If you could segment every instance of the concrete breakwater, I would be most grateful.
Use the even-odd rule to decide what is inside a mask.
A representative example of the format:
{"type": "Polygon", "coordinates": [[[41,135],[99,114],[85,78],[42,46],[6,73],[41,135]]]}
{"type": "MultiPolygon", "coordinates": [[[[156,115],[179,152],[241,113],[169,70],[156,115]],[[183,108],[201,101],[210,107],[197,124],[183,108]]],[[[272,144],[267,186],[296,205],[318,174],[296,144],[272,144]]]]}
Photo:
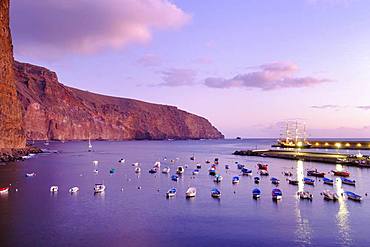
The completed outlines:
{"type": "Polygon", "coordinates": [[[254,156],[276,158],[294,160],[300,160],[316,162],[324,163],[337,164],[349,165],[361,167],[370,167],[370,160],[369,156],[365,155],[355,155],[335,153],[306,152],[291,150],[275,150],[269,149],[271,150],[242,150],[233,152],[234,155],[249,156],[254,156]]]}

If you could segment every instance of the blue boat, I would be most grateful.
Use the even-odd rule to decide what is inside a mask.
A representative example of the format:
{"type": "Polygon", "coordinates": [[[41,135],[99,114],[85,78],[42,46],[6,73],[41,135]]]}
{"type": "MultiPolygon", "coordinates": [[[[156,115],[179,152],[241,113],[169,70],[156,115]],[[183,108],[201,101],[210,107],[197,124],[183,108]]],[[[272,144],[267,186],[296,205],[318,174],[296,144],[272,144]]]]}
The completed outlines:
{"type": "Polygon", "coordinates": [[[218,188],[213,188],[211,191],[211,196],[214,198],[220,198],[221,197],[221,193],[220,190],[216,189],[218,188]]]}
{"type": "Polygon", "coordinates": [[[353,192],[349,191],[345,191],[344,193],[347,197],[349,199],[354,201],[361,202],[362,200],[362,196],[359,195],[353,192]]]}
{"type": "Polygon", "coordinates": [[[110,170],[110,174],[114,174],[116,170],[115,168],[111,168],[110,170]]]}
{"type": "Polygon", "coordinates": [[[278,200],[282,199],[282,191],[280,189],[274,188],[272,191],[272,199],[274,200],[278,200]]]}
{"type": "Polygon", "coordinates": [[[179,176],[175,174],[171,176],[171,180],[176,181],[176,183],[179,179],[179,176]]]}
{"type": "Polygon", "coordinates": [[[256,199],[260,198],[261,194],[261,193],[260,189],[256,188],[254,190],[253,188],[252,194],[254,199],[256,199]]]}
{"type": "Polygon", "coordinates": [[[252,175],[252,170],[245,167],[244,166],[241,170],[243,175],[252,175]]]}
{"type": "Polygon", "coordinates": [[[244,165],[243,164],[239,164],[238,162],[237,167],[239,169],[245,168],[244,167],[244,165]]]}
{"type": "Polygon", "coordinates": [[[280,180],[274,177],[273,177],[269,180],[271,180],[272,184],[278,185],[280,182],[280,180]]]}
{"type": "Polygon", "coordinates": [[[194,169],[192,173],[193,175],[197,175],[200,171],[199,169],[194,169]]]}
{"type": "Polygon", "coordinates": [[[329,178],[324,177],[323,180],[324,184],[330,185],[334,185],[334,180],[329,178]]]}
{"type": "Polygon", "coordinates": [[[343,177],[339,178],[341,179],[343,185],[344,184],[355,186],[356,185],[356,181],[355,180],[351,180],[343,177]]]}
{"type": "Polygon", "coordinates": [[[232,179],[232,183],[234,184],[238,184],[240,181],[240,177],[238,176],[234,176],[232,179]]]}
{"type": "Polygon", "coordinates": [[[260,180],[260,178],[258,177],[254,177],[254,180],[255,184],[259,184],[260,180]]]}
{"type": "Polygon", "coordinates": [[[303,181],[304,181],[304,184],[310,185],[314,185],[315,182],[316,181],[310,178],[305,177],[303,181]]]}
{"type": "Polygon", "coordinates": [[[171,189],[167,191],[166,195],[168,198],[172,197],[176,195],[177,189],[175,188],[171,188],[171,189]]]}

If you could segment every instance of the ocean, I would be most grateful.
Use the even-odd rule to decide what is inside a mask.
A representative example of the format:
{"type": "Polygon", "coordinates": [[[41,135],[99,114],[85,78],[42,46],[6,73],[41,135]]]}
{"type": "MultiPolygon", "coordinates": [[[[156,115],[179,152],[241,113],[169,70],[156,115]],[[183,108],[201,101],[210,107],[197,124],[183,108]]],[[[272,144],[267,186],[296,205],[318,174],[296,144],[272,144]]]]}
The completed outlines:
{"type": "Polygon", "coordinates": [[[88,142],[51,142],[47,147],[40,143],[35,145],[59,152],[39,154],[25,161],[0,164],[0,187],[10,186],[10,193],[0,195],[0,246],[188,246],[370,246],[369,230],[370,224],[370,196],[365,196],[370,190],[370,170],[365,168],[347,167],[336,165],[256,157],[244,157],[231,155],[235,150],[268,148],[275,140],[265,139],[227,140],[158,141],[125,141],[121,142],[93,141],[93,152],[87,152],[88,142]],[[321,179],[317,178],[314,186],[301,184],[297,186],[289,185],[282,172],[291,171],[294,177],[303,178],[307,169],[316,169],[327,173],[334,169],[345,169],[351,173],[351,179],[356,179],[356,187],[337,183],[333,186],[324,185],[321,179]],[[340,192],[349,190],[364,196],[361,203],[341,198],[338,202],[325,201],[320,193],[327,189],[340,192]],[[223,181],[217,184],[207,172],[211,164],[205,164],[206,159],[212,161],[219,157],[217,172],[223,176],[223,181]],[[259,185],[254,184],[253,177],[258,175],[256,166],[259,162],[269,164],[269,177],[262,177],[259,185]],[[271,192],[276,186],[271,184],[270,177],[279,177],[283,198],[278,202],[272,201],[271,192]],[[240,174],[236,161],[253,170],[253,176],[242,176],[238,185],[231,184],[232,177],[240,174]],[[147,171],[159,160],[162,168],[167,166],[171,168],[170,174],[151,174],[147,171]],[[302,201],[296,195],[298,188],[310,191],[313,195],[313,201],[302,201]],[[179,165],[187,167],[178,182],[171,181],[170,177],[179,165]],[[185,191],[190,185],[197,188],[197,197],[190,199],[185,199],[185,191]],[[95,183],[104,183],[107,190],[102,194],[94,194],[93,188],[95,183]],[[177,187],[177,196],[168,200],[164,194],[172,187],[177,187]],[[220,199],[211,198],[210,191],[215,187],[221,190],[222,195],[220,199]],[[260,188],[262,194],[260,200],[253,200],[252,193],[253,188],[260,188]],[[141,173],[136,175],[132,163],[140,162],[141,173]],[[199,175],[191,175],[198,162],[202,165],[199,175]],[[49,190],[51,185],[59,185],[59,192],[52,194],[49,190]],[[78,186],[80,191],[72,195],[68,191],[71,186],[78,186]],[[25,177],[26,173],[36,172],[34,177],[25,177]],[[118,162],[122,157],[126,163],[118,162]],[[229,165],[230,169],[225,169],[225,165],[229,165]],[[115,172],[110,174],[112,167],[115,172]],[[92,163],[96,160],[98,165],[92,163]]]}

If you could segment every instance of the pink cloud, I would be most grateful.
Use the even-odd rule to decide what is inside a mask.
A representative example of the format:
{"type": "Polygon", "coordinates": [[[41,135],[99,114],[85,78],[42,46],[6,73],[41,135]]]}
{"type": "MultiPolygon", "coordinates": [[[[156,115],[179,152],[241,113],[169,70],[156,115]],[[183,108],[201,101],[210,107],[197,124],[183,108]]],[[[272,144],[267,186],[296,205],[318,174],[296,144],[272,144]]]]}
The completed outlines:
{"type": "Polygon", "coordinates": [[[144,43],[149,41],[152,37],[153,30],[157,30],[179,28],[185,24],[190,20],[190,16],[174,4],[167,0],[73,0],[46,0],[40,1],[18,0],[12,2],[12,26],[14,37],[16,52],[26,52],[41,51],[44,53],[54,53],[63,54],[64,52],[87,53],[95,52],[107,48],[120,48],[132,43],[144,43]]]}
{"type": "Polygon", "coordinates": [[[311,76],[301,77],[293,77],[298,71],[299,69],[297,65],[291,63],[279,62],[274,63],[264,64],[257,67],[254,67],[255,71],[248,72],[243,74],[239,74],[230,79],[215,77],[206,78],[204,82],[206,86],[216,88],[231,88],[236,87],[243,88],[258,88],[264,90],[271,90],[283,88],[294,88],[307,87],[330,81],[328,79],[324,79],[316,78],[311,76]]]}
{"type": "Polygon", "coordinates": [[[162,78],[164,82],[160,84],[156,85],[159,86],[171,86],[169,87],[182,86],[190,85],[194,84],[196,77],[196,73],[195,71],[191,69],[186,69],[172,68],[165,71],[162,71],[162,78]]]}

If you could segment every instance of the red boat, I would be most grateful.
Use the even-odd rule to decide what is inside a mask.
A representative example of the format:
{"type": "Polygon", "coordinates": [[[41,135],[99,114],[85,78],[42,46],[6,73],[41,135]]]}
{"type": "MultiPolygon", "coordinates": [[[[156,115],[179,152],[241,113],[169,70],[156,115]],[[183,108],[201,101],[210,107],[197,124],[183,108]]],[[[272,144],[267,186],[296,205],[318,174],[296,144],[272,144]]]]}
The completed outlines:
{"type": "Polygon", "coordinates": [[[7,193],[9,191],[9,187],[0,187],[0,193],[7,193]]]}
{"type": "Polygon", "coordinates": [[[347,171],[340,171],[332,170],[332,171],[335,176],[348,177],[350,176],[350,173],[347,171]]]}
{"type": "Polygon", "coordinates": [[[268,168],[268,164],[263,164],[259,163],[257,164],[258,168],[258,169],[262,170],[266,170],[267,172],[268,168]]]}

